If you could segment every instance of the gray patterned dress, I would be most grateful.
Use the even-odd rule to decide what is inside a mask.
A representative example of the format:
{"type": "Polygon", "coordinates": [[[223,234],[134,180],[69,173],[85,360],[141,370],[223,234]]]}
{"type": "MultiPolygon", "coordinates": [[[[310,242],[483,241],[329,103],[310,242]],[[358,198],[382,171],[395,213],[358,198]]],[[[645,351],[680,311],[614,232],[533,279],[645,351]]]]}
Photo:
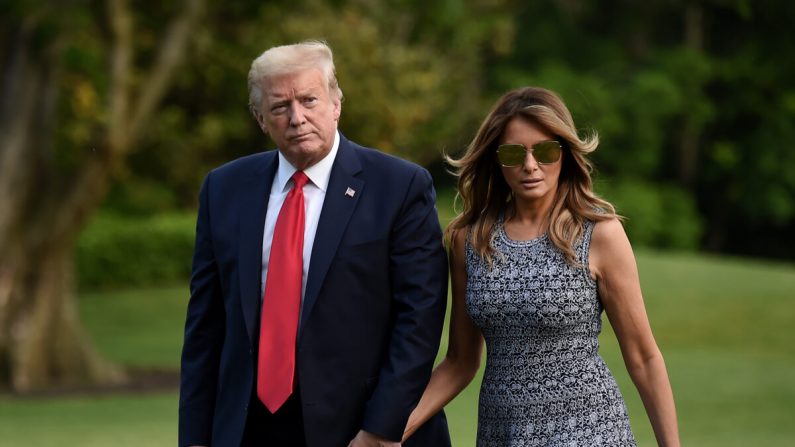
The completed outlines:
{"type": "Polygon", "coordinates": [[[588,254],[594,223],[589,221],[583,228],[583,235],[574,248],[583,267],[576,268],[567,264],[562,254],[545,235],[529,241],[509,240],[500,219],[491,240],[496,252],[491,267],[467,243],[465,249],[467,276],[466,308],[471,318],[484,334],[487,351],[486,370],[480,390],[477,445],[481,447],[536,446],[634,446],[635,442],[629,423],[625,405],[614,378],[598,353],[602,307],[595,282],[587,269],[588,254]]]}

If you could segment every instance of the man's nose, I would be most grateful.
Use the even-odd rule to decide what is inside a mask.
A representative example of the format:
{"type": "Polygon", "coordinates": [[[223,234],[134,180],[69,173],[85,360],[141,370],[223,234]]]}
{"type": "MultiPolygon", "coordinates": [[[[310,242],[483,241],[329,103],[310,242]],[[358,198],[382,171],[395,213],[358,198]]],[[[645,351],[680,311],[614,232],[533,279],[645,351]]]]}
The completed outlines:
{"type": "Polygon", "coordinates": [[[289,110],[290,126],[300,126],[306,122],[304,111],[301,106],[301,105],[297,104],[290,107],[289,110]]]}

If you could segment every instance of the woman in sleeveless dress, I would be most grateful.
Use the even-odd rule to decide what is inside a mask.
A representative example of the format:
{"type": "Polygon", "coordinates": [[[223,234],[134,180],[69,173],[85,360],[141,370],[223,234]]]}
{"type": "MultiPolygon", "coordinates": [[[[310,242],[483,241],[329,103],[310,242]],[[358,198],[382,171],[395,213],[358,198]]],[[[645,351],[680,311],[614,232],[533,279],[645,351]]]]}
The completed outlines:
{"type": "Polygon", "coordinates": [[[659,445],[679,446],[679,440],[674,401],[663,358],[655,342],[644,307],[633,251],[612,205],[593,194],[587,154],[596,149],[599,139],[594,135],[581,138],[563,101],[555,94],[545,89],[529,87],[509,92],[497,102],[460,160],[448,159],[459,177],[458,191],[464,208],[448,227],[453,300],[448,351],[444,360],[434,371],[424,395],[408,421],[404,440],[466,387],[478,370],[484,342],[488,356],[479,399],[477,446],[481,447],[534,446],[635,446],[622,394],[597,350],[603,309],[606,313],[618,339],[626,367],[642,399],[659,445]]]}

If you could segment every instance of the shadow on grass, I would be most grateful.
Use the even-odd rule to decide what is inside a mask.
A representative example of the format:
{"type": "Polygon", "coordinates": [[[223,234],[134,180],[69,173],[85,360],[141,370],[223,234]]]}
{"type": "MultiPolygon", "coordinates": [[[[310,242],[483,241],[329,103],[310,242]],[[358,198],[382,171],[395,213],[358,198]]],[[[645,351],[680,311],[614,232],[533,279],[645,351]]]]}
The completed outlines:
{"type": "Polygon", "coordinates": [[[97,396],[127,394],[139,395],[149,393],[160,393],[166,391],[177,392],[179,384],[179,371],[171,369],[149,368],[128,368],[126,372],[128,376],[128,380],[120,384],[96,385],[87,384],[63,385],[56,386],[45,389],[22,393],[13,392],[6,390],[0,391],[0,398],[29,399],[45,399],[81,396],[97,396]]]}

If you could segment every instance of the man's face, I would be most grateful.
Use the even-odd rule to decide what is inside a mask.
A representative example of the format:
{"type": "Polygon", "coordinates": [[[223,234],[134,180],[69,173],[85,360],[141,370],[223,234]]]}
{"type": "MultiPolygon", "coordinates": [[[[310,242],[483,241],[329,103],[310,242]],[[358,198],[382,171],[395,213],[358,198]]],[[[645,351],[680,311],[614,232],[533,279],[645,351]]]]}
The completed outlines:
{"type": "Polygon", "coordinates": [[[306,169],[319,161],[329,153],[333,144],[341,109],[341,105],[339,99],[330,95],[327,82],[321,71],[316,68],[293,73],[274,76],[262,81],[263,101],[256,116],[262,130],[270,135],[280,151],[291,164],[300,170],[306,169]]]}

